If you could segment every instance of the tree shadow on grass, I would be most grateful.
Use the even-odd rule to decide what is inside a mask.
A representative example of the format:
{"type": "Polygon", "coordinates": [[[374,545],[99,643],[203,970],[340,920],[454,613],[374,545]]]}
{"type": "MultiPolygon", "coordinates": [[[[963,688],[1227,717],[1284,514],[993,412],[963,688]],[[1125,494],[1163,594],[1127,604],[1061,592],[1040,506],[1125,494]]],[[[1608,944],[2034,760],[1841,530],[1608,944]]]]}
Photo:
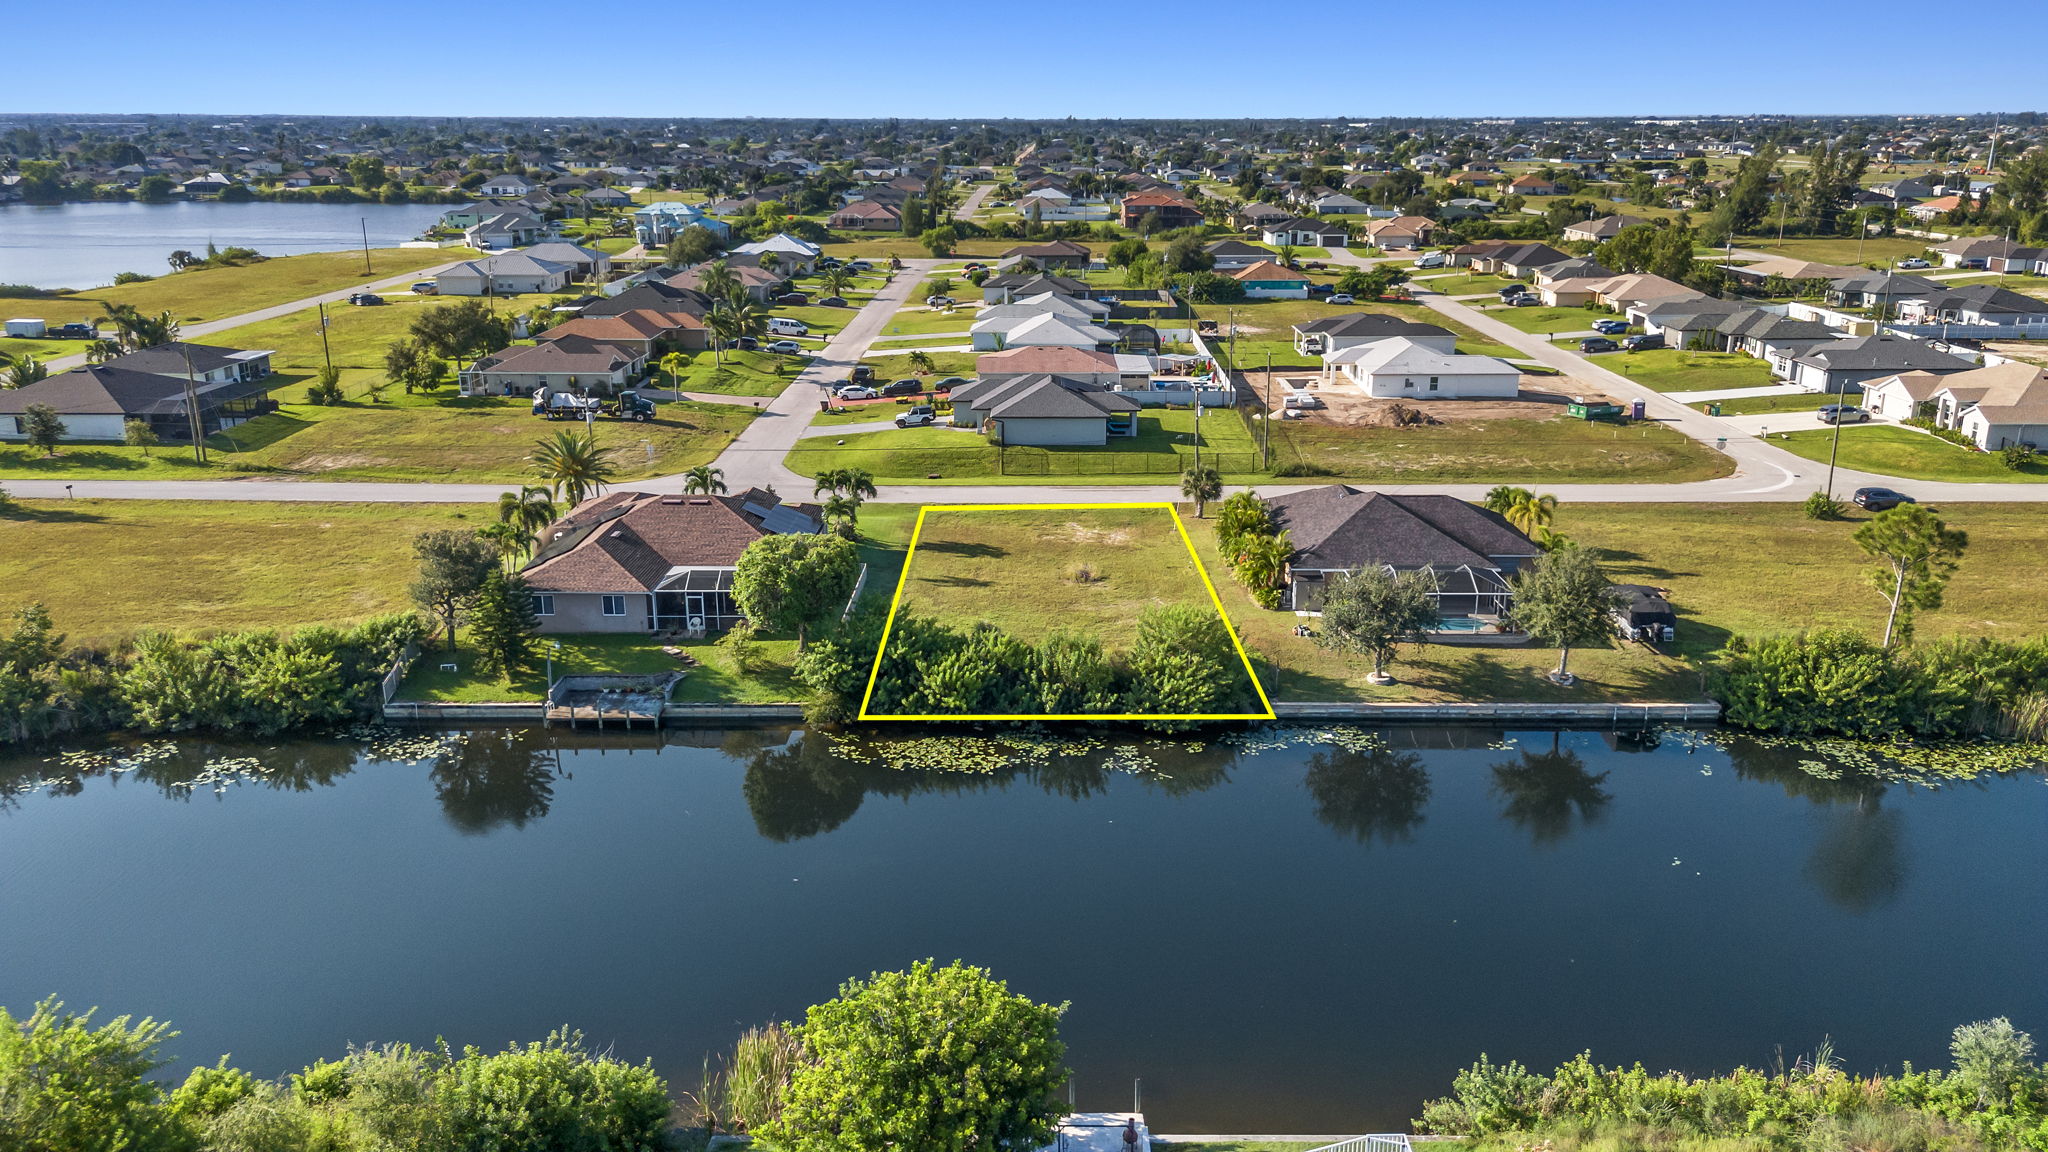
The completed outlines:
{"type": "Polygon", "coordinates": [[[1009,550],[996,545],[980,543],[945,541],[922,542],[918,543],[920,551],[975,558],[995,558],[1004,557],[1009,554],[1009,550]]]}
{"type": "Polygon", "coordinates": [[[128,471],[142,470],[150,466],[152,459],[87,448],[65,447],[56,456],[45,456],[31,452],[0,450],[0,465],[10,470],[31,473],[45,473],[57,478],[66,473],[85,470],[128,471]]]}
{"type": "Polygon", "coordinates": [[[0,523],[15,521],[53,524],[64,523],[99,523],[105,521],[105,517],[96,513],[64,507],[60,501],[56,506],[12,504],[0,507],[0,523]]]}
{"type": "Polygon", "coordinates": [[[921,583],[945,587],[973,587],[977,588],[991,586],[993,582],[988,580],[962,576],[930,576],[920,578],[921,583]]]}
{"type": "Polygon", "coordinates": [[[221,452],[249,452],[271,446],[312,426],[314,422],[281,411],[269,413],[238,425],[230,431],[215,434],[207,439],[209,447],[221,452]]]}

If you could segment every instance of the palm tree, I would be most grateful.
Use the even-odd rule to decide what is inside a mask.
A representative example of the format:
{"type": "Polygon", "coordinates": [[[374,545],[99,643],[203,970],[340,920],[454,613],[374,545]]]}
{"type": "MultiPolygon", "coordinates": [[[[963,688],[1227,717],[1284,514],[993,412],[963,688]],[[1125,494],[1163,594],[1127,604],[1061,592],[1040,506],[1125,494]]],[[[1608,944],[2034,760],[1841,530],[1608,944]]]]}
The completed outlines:
{"type": "Polygon", "coordinates": [[[684,487],[687,494],[725,494],[728,490],[723,480],[722,470],[709,465],[699,465],[688,470],[684,487]]]}
{"type": "Polygon", "coordinates": [[[511,525],[529,538],[556,520],[559,512],[548,489],[540,486],[522,486],[517,492],[502,492],[496,505],[498,523],[511,525]]]}
{"type": "Polygon", "coordinates": [[[765,271],[773,273],[778,271],[782,262],[779,254],[771,251],[761,253],[758,259],[758,266],[765,271]]]}
{"type": "Polygon", "coordinates": [[[611,459],[611,448],[598,445],[593,433],[561,430],[551,439],[538,441],[529,459],[536,474],[548,482],[552,494],[566,499],[572,507],[603,491],[615,474],[611,459]]]}
{"type": "Polygon", "coordinates": [[[935,364],[930,354],[922,350],[918,350],[910,353],[906,359],[916,373],[927,375],[935,371],[935,364]]]}
{"type": "Polygon", "coordinates": [[[688,358],[679,351],[669,351],[658,360],[659,367],[669,375],[671,380],[671,387],[676,399],[681,399],[679,377],[681,369],[688,364],[688,358]]]}
{"type": "Polygon", "coordinates": [[[1548,534],[1558,500],[1550,494],[1539,495],[1523,490],[1502,514],[1517,529],[1534,539],[1548,534]]]}
{"type": "Polygon", "coordinates": [[[508,573],[517,568],[516,558],[523,556],[531,547],[531,537],[522,532],[514,523],[500,522],[488,525],[478,530],[478,534],[496,545],[502,563],[508,573]]]}
{"type": "Polygon", "coordinates": [[[725,347],[737,338],[738,330],[735,318],[721,306],[714,305],[713,310],[706,316],[706,322],[713,336],[715,363],[722,364],[722,354],[725,347]]]}
{"type": "Polygon", "coordinates": [[[33,355],[21,354],[13,359],[12,363],[7,368],[4,380],[4,386],[11,389],[21,388],[45,379],[49,376],[48,367],[33,355]]]}
{"type": "Polygon", "coordinates": [[[700,272],[698,279],[698,289],[715,300],[727,299],[741,290],[737,276],[723,259],[708,263],[700,272]]]}
{"type": "Polygon", "coordinates": [[[1205,504],[1220,497],[1222,493],[1221,475],[1215,467],[1207,465],[1190,468],[1184,472],[1181,490],[1184,496],[1195,503],[1197,518],[1205,516],[1205,504]]]}
{"type": "Polygon", "coordinates": [[[830,295],[844,297],[846,291],[853,283],[852,276],[843,267],[835,266],[824,271],[819,279],[830,295]]]}
{"type": "Polygon", "coordinates": [[[813,496],[827,492],[836,495],[845,494],[861,499],[871,499],[879,495],[871,473],[863,469],[838,469],[817,473],[814,477],[815,482],[813,496]]]}
{"type": "Polygon", "coordinates": [[[829,528],[849,539],[857,538],[857,519],[862,500],[858,496],[834,494],[826,500],[822,506],[823,519],[829,528]]]}

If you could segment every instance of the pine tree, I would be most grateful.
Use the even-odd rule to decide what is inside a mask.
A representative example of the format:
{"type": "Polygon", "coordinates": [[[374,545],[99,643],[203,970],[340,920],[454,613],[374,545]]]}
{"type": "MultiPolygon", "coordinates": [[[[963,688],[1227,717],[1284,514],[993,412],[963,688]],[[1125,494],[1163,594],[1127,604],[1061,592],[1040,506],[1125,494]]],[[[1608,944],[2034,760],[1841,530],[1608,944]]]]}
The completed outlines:
{"type": "Polygon", "coordinates": [[[530,664],[532,651],[538,631],[538,621],[533,608],[531,595],[522,577],[493,570],[480,591],[470,617],[471,641],[476,650],[478,662],[484,669],[501,673],[507,682],[530,664]]]}

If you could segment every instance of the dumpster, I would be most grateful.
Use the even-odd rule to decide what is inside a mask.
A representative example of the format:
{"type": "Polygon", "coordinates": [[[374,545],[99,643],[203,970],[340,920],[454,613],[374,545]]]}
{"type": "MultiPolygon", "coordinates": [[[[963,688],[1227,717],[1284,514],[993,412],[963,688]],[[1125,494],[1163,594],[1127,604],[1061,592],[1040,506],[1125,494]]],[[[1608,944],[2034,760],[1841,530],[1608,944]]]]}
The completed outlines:
{"type": "Polygon", "coordinates": [[[1618,405],[1604,401],[1589,401],[1582,397],[1578,397],[1569,402],[1566,411],[1570,417],[1586,420],[1611,420],[1622,416],[1623,409],[1618,405]]]}

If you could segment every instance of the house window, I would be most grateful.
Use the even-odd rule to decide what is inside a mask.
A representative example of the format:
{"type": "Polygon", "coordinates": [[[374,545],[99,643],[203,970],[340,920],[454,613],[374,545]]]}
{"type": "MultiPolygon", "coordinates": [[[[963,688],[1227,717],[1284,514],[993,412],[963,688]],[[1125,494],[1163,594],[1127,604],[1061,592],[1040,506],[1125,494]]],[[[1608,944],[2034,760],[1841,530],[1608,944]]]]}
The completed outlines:
{"type": "Polygon", "coordinates": [[[531,598],[533,612],[537,616],[544,617],[554,615],[554,598],[552,594],[533,594],[531,598]]]}
{"type": "Polygon", "coordinates": [[[1434,392],[1439,390],[1438,378],[1432,377],[1427,390],[1434,392]]]}
{"type": "Polygon", "coordinates": [[[1412,390],[1415,386],[1415,381],[1411,378],[1404,378],[1404,388],[1412,390]]]}
{"type": "Polygon", "coordinates": [[[602,615],[609,617],[626,615],[626,597],[622,595],[605,595],[602,599],[602,615]]]}

